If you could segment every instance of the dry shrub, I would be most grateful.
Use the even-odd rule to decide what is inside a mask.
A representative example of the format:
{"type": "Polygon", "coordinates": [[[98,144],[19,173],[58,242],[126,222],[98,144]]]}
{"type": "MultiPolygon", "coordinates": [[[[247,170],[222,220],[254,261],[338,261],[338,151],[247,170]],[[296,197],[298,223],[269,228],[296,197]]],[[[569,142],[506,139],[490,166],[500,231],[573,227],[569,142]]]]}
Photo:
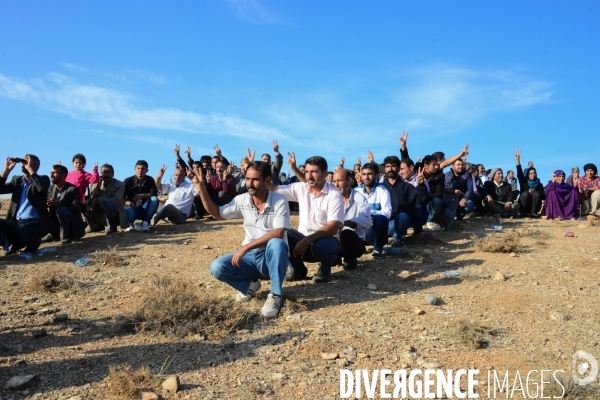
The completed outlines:
{"type": "Polygon", "coordinates": [[[111,366],[109,370],[109,374],[106,379],[107,386],[115,397],[127,399],[139,398],[142,392],[149,391],[157,392],[160,388],[161,382],[160,378],[152,373],[148,367],[143,367],[134,371],[130,365],[122,365],[117,367],[111,366]]]}
{"type": "Polygon", "coordinates": [[[107,250],[103,250],[94,252],[93,254],[94,264],[111,267],[119,267],[128,265],[129,263],[122,255],[117,252],[118,245],[113,246],[109,246],[107,250]]]}
{"type": "Polygon", "coordinates": [[[480,251],[496,253],[507,253],[516,252],[521,249],[520,238],[519,234],[514,231],[503,233],[491,233],[482,238],[473,237],[474,246],[477,251],[480,251]]]}
{"type": "Polygon", "coordinates": [[[31,288],[39,292],[54,292],[71,289],[75,284],[74,280],[69,277],[58,274],[57,269],[51,269],[45,271],[40,274],[36,274],[32,276],[31,281],[31,288]]]}
{"type": "Polygon", "coordinates": [[[588,219],[588,224],[593,227],[599,226],[600,224],[599,220],[596,218],[592,218],[594,219],[588,219]]]}
{"type": "Polygon", "coordinates": [[[597,389],[595,389],[590,385],[582,386],[574,382],[569,373],[564,373],[561,377],[560,373],[557,377],[560,382],[560,385],[555,379],[551,379],[550,385],[544,387],[544,397],[555,398],[560,398],[566,400],[571,400],[598,399],[591,394],[595,394],[597,389]]]}
{"type": "Polygon", "coordinates": [[[212,297],[208,292],[189,281],[166,277],[155,278],[154,287],[148,294],[140,308],[134,313],[133,318],[139,331],[146,331],[175,336],[181,338],[195,334],[201,334],[213,339],[225,337],[235,330],[246,326],[249,321],[255,314],[247,304],[235,302],[232,298],[212,297]]]}
{"type": "Polygon", "coordinates": [[[466,345],[478,349],[487,347],[489,344],[489,336],[495,335],[495,332],[488,327],[480,325],[474,322],[463,321],[459,321],[457,325],[458,335],[461,342],[466,345]]]}
{"type": "Polygon", "coordinates": [[[530,227],[526,227],[521,229],[517,230],[517,232],[520,237],[527,238],[548,239],[549,237],[548,233],[530,227]]]}

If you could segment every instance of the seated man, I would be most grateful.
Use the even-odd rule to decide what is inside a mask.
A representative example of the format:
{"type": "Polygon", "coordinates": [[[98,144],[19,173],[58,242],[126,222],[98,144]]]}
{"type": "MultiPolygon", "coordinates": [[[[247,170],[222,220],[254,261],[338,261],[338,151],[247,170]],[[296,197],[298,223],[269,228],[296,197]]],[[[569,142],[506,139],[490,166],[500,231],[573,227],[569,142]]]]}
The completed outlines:
{"type": "Polygon", "coordinates": [[[432,224],[441,216],[447,223],[451,223],[454,219],[455,214],[458,203],[456,200],[457,198],[452,189],[446,189],[445,184],[445,174],[439,168],[439,163],[432,156],[428,155],[423,158],[423,174],[428,183],[430,203],[429,206],[429,215],[427,220],[428,224],[432,224]],[[452,196],[443,196],[447,194],[452,196]]]}
{"type": "Polygon", "coordinates": [[[493,215],[499,215],[505,218],[510,216],[517,217],[520,205],[514,201],[514,197],[511,186],[503,181],[503,172],[501,168],[495,168],[491,170],[490,176],[493,178],[484,183],[484,203],[487,211],[493,215]]]}
{"type": "Polygon", "coordinates": [[[228,171],[229,163],[220,160],[215,163],[215,175],[211,177],[210,181],[207,187],[207,189],[213,201],[219,205],[223,205],[228,203],[237,195],[236,188],[235,179],[228,171]]]}
{"type": "Polygon", "coordinates": [[[134,223],[136,219],[142,219],[141,231],[149,232],[149,221],[156,212],[159,202],[157,196],[157,190],[155,181],[149,176],[147,176],[148,168],[148,163],[144,160],[138,160],[135,166],[135,175],[125,179],[123,183],[125,187],[124,193],[125,203],[125,209],[130,226],[126,231],[133,231],[137,229],[134,223]]]}
{"type": "Polygon", "coordinates": [[[344,227],[340,233],[340,251],[344,259],[343,269],[348,270],[353,270],[357,268],[357,258],[363,255],[365,251],[366,235],[368,230],[372,227],[373,223],[371,218],[370,207],[365,197],[351,187],[352,181],[348,170],[341,168],[334,173],[333,184],[343,197],[344,205],[344,227]]]}
{"type": "Polygon", "coordinates": [[[518,181],[515,176],[515,174],[513,170],[509,170],[505,179],[505,182],[511,185],[512,190],[516,198],[519,194],[518,185],[518,181]]]}
{"type": "Polygon", "coordinates": [[[60,240],[60,244],[67,244],[73,239],[79,239],[85,235],[85,231],[86,225],[82,218],[81,211],[81,197],[78,188],[74,185],[65,181],[68,171],[66,167],[62,165],[53,165],[50,176],[52,183],[48,191],[47,205],[50,213],[50,232],[42,241],[60,240]]]}
{"type": "Polygon", "coordinates": [[[409,226],[413,228],[415,234],[422,233],[422,226],[427,222],[428,216],[427,204],[430,202],[428,181],[424,179],[424,175],[416,172],[414,162],[409,158],[400,159],[400,165],[399,174],[396,166],[398,158],[394,156],[389,156],[384,160],[386,175],[386,179],[383,183],[390,192],[392,200],[392,217],[390,221],[390,227],[389,234],[393,239],[392,246],[399,245],[409,226]],[[416,196],[410,191],[395,184],[399,175],[402,181],[407,183],[417,189],[416,196]],[[408,227],[405,222],[408,221],[402,214],[406,214],[411,218],[408,227]]]}
{"type": "Polygon", "coordinates": [[[466,214],[472,212],[474,208],[473,195],[473,180],[469,172],[464,170],[464,160],[460,159],[455,160],[450,171],[445,174],[445,188],[453,191],[455,193],[445,196],[458,196],[458,206],[456,212],[457,219],[462,220],[466,214]]]}
{"type": "Polygon", "coordinates": [[[241,247],[232,254],[224,255],[214,260],[210,267],[211,274],[217,279],[226,283],[239,291],[236,301],[249,301],[261,286],[259,279],[271,281],[271,290],[261,311],[261,315],[266,318],[274,318],[278,313],[282,304],[282,285],[289,260],[286,233],[290,228],[290,220],[287,200],[281,195],[268,190],[271,178],[271,167],[261,162],[251,162],[245,172],[248,192],[237,197],[228,204],[219,207],[213,201],[207,189],[203,172],[197,168],[194,173],[189,175],[201,197],[205,209],[216,219],[244,218],[245,237],[241,247]]]}
{"type": "Polygon", "coordinates": [[[40,164],[39,157],[28,153],[23,159],[7,157],[4,169],[0,177],[0,194],[11,194],[11,202],[5,219],[0,219],[0,233],[4,234],[9,245],[8,255],[24,248],[26,252],[33,253],[38,249],[41,243],[40,237],[48,234],[50,227],[49,216],[46,204],[47,195],[50,182],[47,176],[37,174],[40,164]],[[7,179],[17,163],[21,163],[23,176],[14,176],[7,184],[7,179]]]}
{"type": "Polygon", "coordinates": [[[371,228],[366,232],[366,243],[374,246],[372,257],[375,259],[381,259],[382,255],[383,247],[387,244],[389,224],[392,209],[391,206],[390,192],[382,185],[377,183],[379,167],[373,163],[366,163],[361,170],[361,179],[363,183],[354,189],[366,197],[370,207],[371,218],[373,223],[371,228]]]}
{"type": "Polygon", "coordinates": [[[483,187],[483,185],[485,182],[490,180],[490,179],[487,175],[486,169],[485,168],[483,164],[477,164],[478,174],[478,178],[481,186],[483,187]]]}
{"type": "Polygon", "coordinates": [[[100,169],[100,182],[92,187],[90,191],[89,207],[85,213],[85,217],[88,223],[88,227],[85,231],[92,232],[102,231],[106,226],[105,234],[111,234],[117,232],[118,225],[123,229],[127,229],[128,225],[127,218],[127,214],[124,207],[124,192],[125,186],[122,182],[114,178],[114,170],[111,164],[103,164],[100,169]]]}
{"type": "MultiPolygon", "coordinates": [[[[316,283],[323,283],[328,281],[331,273],[331,267],[339,257],[338,231],[343,228],[344,214],[344,205],[342,197],[336,189],[325,181],[327,170],[327,162],[323,157],[313,156],[305,161],[305,176],[306,182],[300,182],[287,185],[272,186],[272,190],[276,191],[283,195],[290,201],[295,201],[299,203],[299,225],[297,231],[292,229],[288,232],[291,273],[286,276],[286,280],[302,280],[306,278],[307,269],[303,262],[320,262],[320,268],[311,280],[316,283]]],[[[290,165],[296,174],[300,174],[295,165],[295,155],[290,153],[290,165]]]]}
{"type": "MultiPolygon", "coordinates": [[[[161,220],[167,220],[172,224],[181,224],[185,222],[190,214],[195,197],[198,194],[192,183],[185,181],[185,173],[183,169],[176,169],[173,175],[174,183],[162,183],[161,181],[167,168],[163,164],[163,168],[159,169],[155,182],[158,191],[168,195],[167,203],[159,205],[157,212],[151,219],[150,223],[153,227],[161,220]]],[[[196,169],[200,170],[197,165],[196,169]]]]}
{"type": "Polygon", "coordinates": [[[581,197],[582,213],[583,215],[587,214],[592,215],[599,216],[598,210],[600,207],[600,177],[598,176],[597,167],[593,163],[588,163],[583,168],[586,176],[579,178],[579,192],[581,197]]]}

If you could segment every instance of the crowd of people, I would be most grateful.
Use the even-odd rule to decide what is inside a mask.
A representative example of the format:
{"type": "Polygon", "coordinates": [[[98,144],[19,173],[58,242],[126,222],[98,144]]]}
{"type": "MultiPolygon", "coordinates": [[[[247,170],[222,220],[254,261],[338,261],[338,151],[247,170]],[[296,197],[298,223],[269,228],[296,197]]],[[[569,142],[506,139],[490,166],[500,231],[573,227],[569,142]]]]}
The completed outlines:
{"type": "Polygon", "coordinates": [[[277,141],[273,141],[274,162],[269,153],[262,154],[260,161],[255,161],[256,154],[248,149],[238,167],[224,157],[219,147],[215,146],[215,156],[204,156],[194,161],[189,147],[184,152],[186,160],[181,157],[179,144],[175,149],[176,166],[170,182],[163,182],[167,166],[163,165],[154,179],[148,175],[148,163],[142,159],[135,163],[134,175],[121,181],[114,177],[114,169],[110,164],[94,165],[91,174],[85,171],[86,159],[83,154],[75,154],[71,172],[59,162],[51,167],[50,177],[38,174],[40,159],[31,153],[22,158],[7,157],[0,181],[0,194],[12,194],[11,203],[5,219],[0,219],[0,241],[7,255],[20,251],[34,253],[43,242],[58,241],[62,245],[81,238],[87,233],[100,232],[111,235],[120,230],[145,232],[162,220],[172,224],[183,224],[189,219],[201,219],[210,214],[214,220],[242,218],[245,235],[241,247],[233,253],[216,258],[210,266],[211,275],[238,290],[236,301],[249,301],[264,281],[271,281],[270,292],[261,312],[267,319],[276,316],[281,308],[284,281],[308,280],[305,262],[319,263],[318,271],[311,278],[316,284],[330,280],[332,266],[341,264],[346,271],[355,269],[367,246],[373,246],[371,258],[382,259],[385,248],[399,248],[410,227],[417,236],[424,229],[437,229],[460,219],[481,216],[573,219],[586,215],[597,215],[600,204],[600,181],[595,164],[583,166],[585,176],[579,176],[579,167],[574,167],[567,178],[563,170],[555,170],[546,186],[542,183],[532,162],[523,169],[519,150],[515,155],[516,178],[512,169],[505,175],[501,168],[485,169],[484,164],[467,163],[468,145],[453,157],[446,159],[444,152],[435,152],[414,162],[407,151],[408,131],[400,137],[400,157],[390,154],[379,164],[369,150],[364,165],[360,158],[352,168],[345,168],[345,158],[330,171],[327,160],[319,155],[308,158],[303,165],[297,165],[294,152],[288,152],[288,164],[294,175],[282,173],[283,159],[277,141]],[[290,210],[299,212],[298,229],[291,229],[290,210]],[[22,175],[9,176],[17,164],[21,164],[22,175]]]}

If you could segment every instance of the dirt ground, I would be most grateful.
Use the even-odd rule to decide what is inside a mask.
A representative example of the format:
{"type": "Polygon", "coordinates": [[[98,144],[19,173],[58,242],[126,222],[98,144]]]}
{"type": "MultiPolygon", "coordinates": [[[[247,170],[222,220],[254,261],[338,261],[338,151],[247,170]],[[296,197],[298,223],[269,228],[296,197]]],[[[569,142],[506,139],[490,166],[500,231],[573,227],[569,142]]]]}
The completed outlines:
{"type": "MultiPolygon", "coordinates": [[[[183,337],[123,329],[117,316],[132,315],[155,290],[156,277],[166,276],[193,283],[213,295],[235,297],[235,290],[211,277],[208,268],[212,260],[239,247],[243,238],[241,220],[217,221],[206,219],[175,226],[162,223],[147,233],[90,234],[78,242],[58,248],[56,253],[23,260],[16,256],[0,257],[0,398],[93,399],[114,398],[114,385],[107,380],[110,366],[149,367],[153,374],[178,375],[182,384],[177,394],[158,393],[165,398],[187,399],[264,398],[308,399],[340,397],[340,369],[479,369],[480,388],[487,388],[487,370],[525,374],[531,370],[565,370],[564,377],[570,376],[572,355],[581,349],[600,359],[598,308],[600,289],[600,225],[594,221],[550,221],[543,219],[502,220],[503,231],[494,231],[488,227],[500,223],[492,218],[469,218],[444,231],[406,237],[402,254],[375,260],[365,254],[354,272],[334,267],[332,282],[318,286],[310,281],[285,283],[286,301],[280,317],[270,321],[254,316],[247,325],[224,338],[190,335],[183,337]],[[475,250],[473,239],[495,234],[499,240],[517,231],[522,248],[512,253],[491,253],[475,250]],[[115,245],[128,262],[120,266],[92,264],[76,267],[75,260],[115,245]],[[36,374],[30,387],[12,391],[2,389],[11,376],[36,374]],[[44,292],[38,281],[49,274],[66,283],[44,292]],[[457,277],[443,277],[443,272],[452,269],[468,273],[457,277]],[[423,297],[430,292],[438,298],[436,305],[429,305],[423,297]],[[574,232],[575,237],[564,237],[564,231],[574,232]]],[[[582,392],[571,391],[566,398],[599,398],[597,379],[582,392]]],[[[268,282],[264,282],[258,296],[248,306],[257,313],[268,294],[268,282]]],[[[316,271],[316,264],[308,264],[310,276],[316,271]]],[[[0,216],[6,214],[6,200],[0,216]]]]}

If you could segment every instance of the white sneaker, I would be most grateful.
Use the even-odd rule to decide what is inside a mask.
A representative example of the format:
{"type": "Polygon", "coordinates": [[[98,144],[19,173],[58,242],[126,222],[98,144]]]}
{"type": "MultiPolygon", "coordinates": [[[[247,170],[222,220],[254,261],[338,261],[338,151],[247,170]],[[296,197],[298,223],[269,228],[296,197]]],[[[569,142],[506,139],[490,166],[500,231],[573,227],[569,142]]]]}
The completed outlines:
{"type": "Polygon", "coordinates": [[[141,231],[144,232],[148,232],[150,231],[147,220],[142,222],[141,231]]]}
{"type": "Polygon", "coordinates": [[[255,281],[257,282],[251,282],[249,287],[246,293],[239,292],[236,296],[236,301],[239,302],[245,302],[249,301],[255,296],[256,292],[260,289],[261,285],[260,281],[255,281]]]}
{"type": "Polygon", "coordinates": [[[132,232],[137,230],[136,226],[134,225],[136,224],[130,224],[130,226],[126,229],[124,230],[127,232],[132,232]]]}
{"type": "Polygon", "coordinates": [[[274,318],[279,313],[282,303],[282,296],[275,295],[272,293],[270,293],[264,305],[261,310],[261,315],[265,318],[274,318]]]}

